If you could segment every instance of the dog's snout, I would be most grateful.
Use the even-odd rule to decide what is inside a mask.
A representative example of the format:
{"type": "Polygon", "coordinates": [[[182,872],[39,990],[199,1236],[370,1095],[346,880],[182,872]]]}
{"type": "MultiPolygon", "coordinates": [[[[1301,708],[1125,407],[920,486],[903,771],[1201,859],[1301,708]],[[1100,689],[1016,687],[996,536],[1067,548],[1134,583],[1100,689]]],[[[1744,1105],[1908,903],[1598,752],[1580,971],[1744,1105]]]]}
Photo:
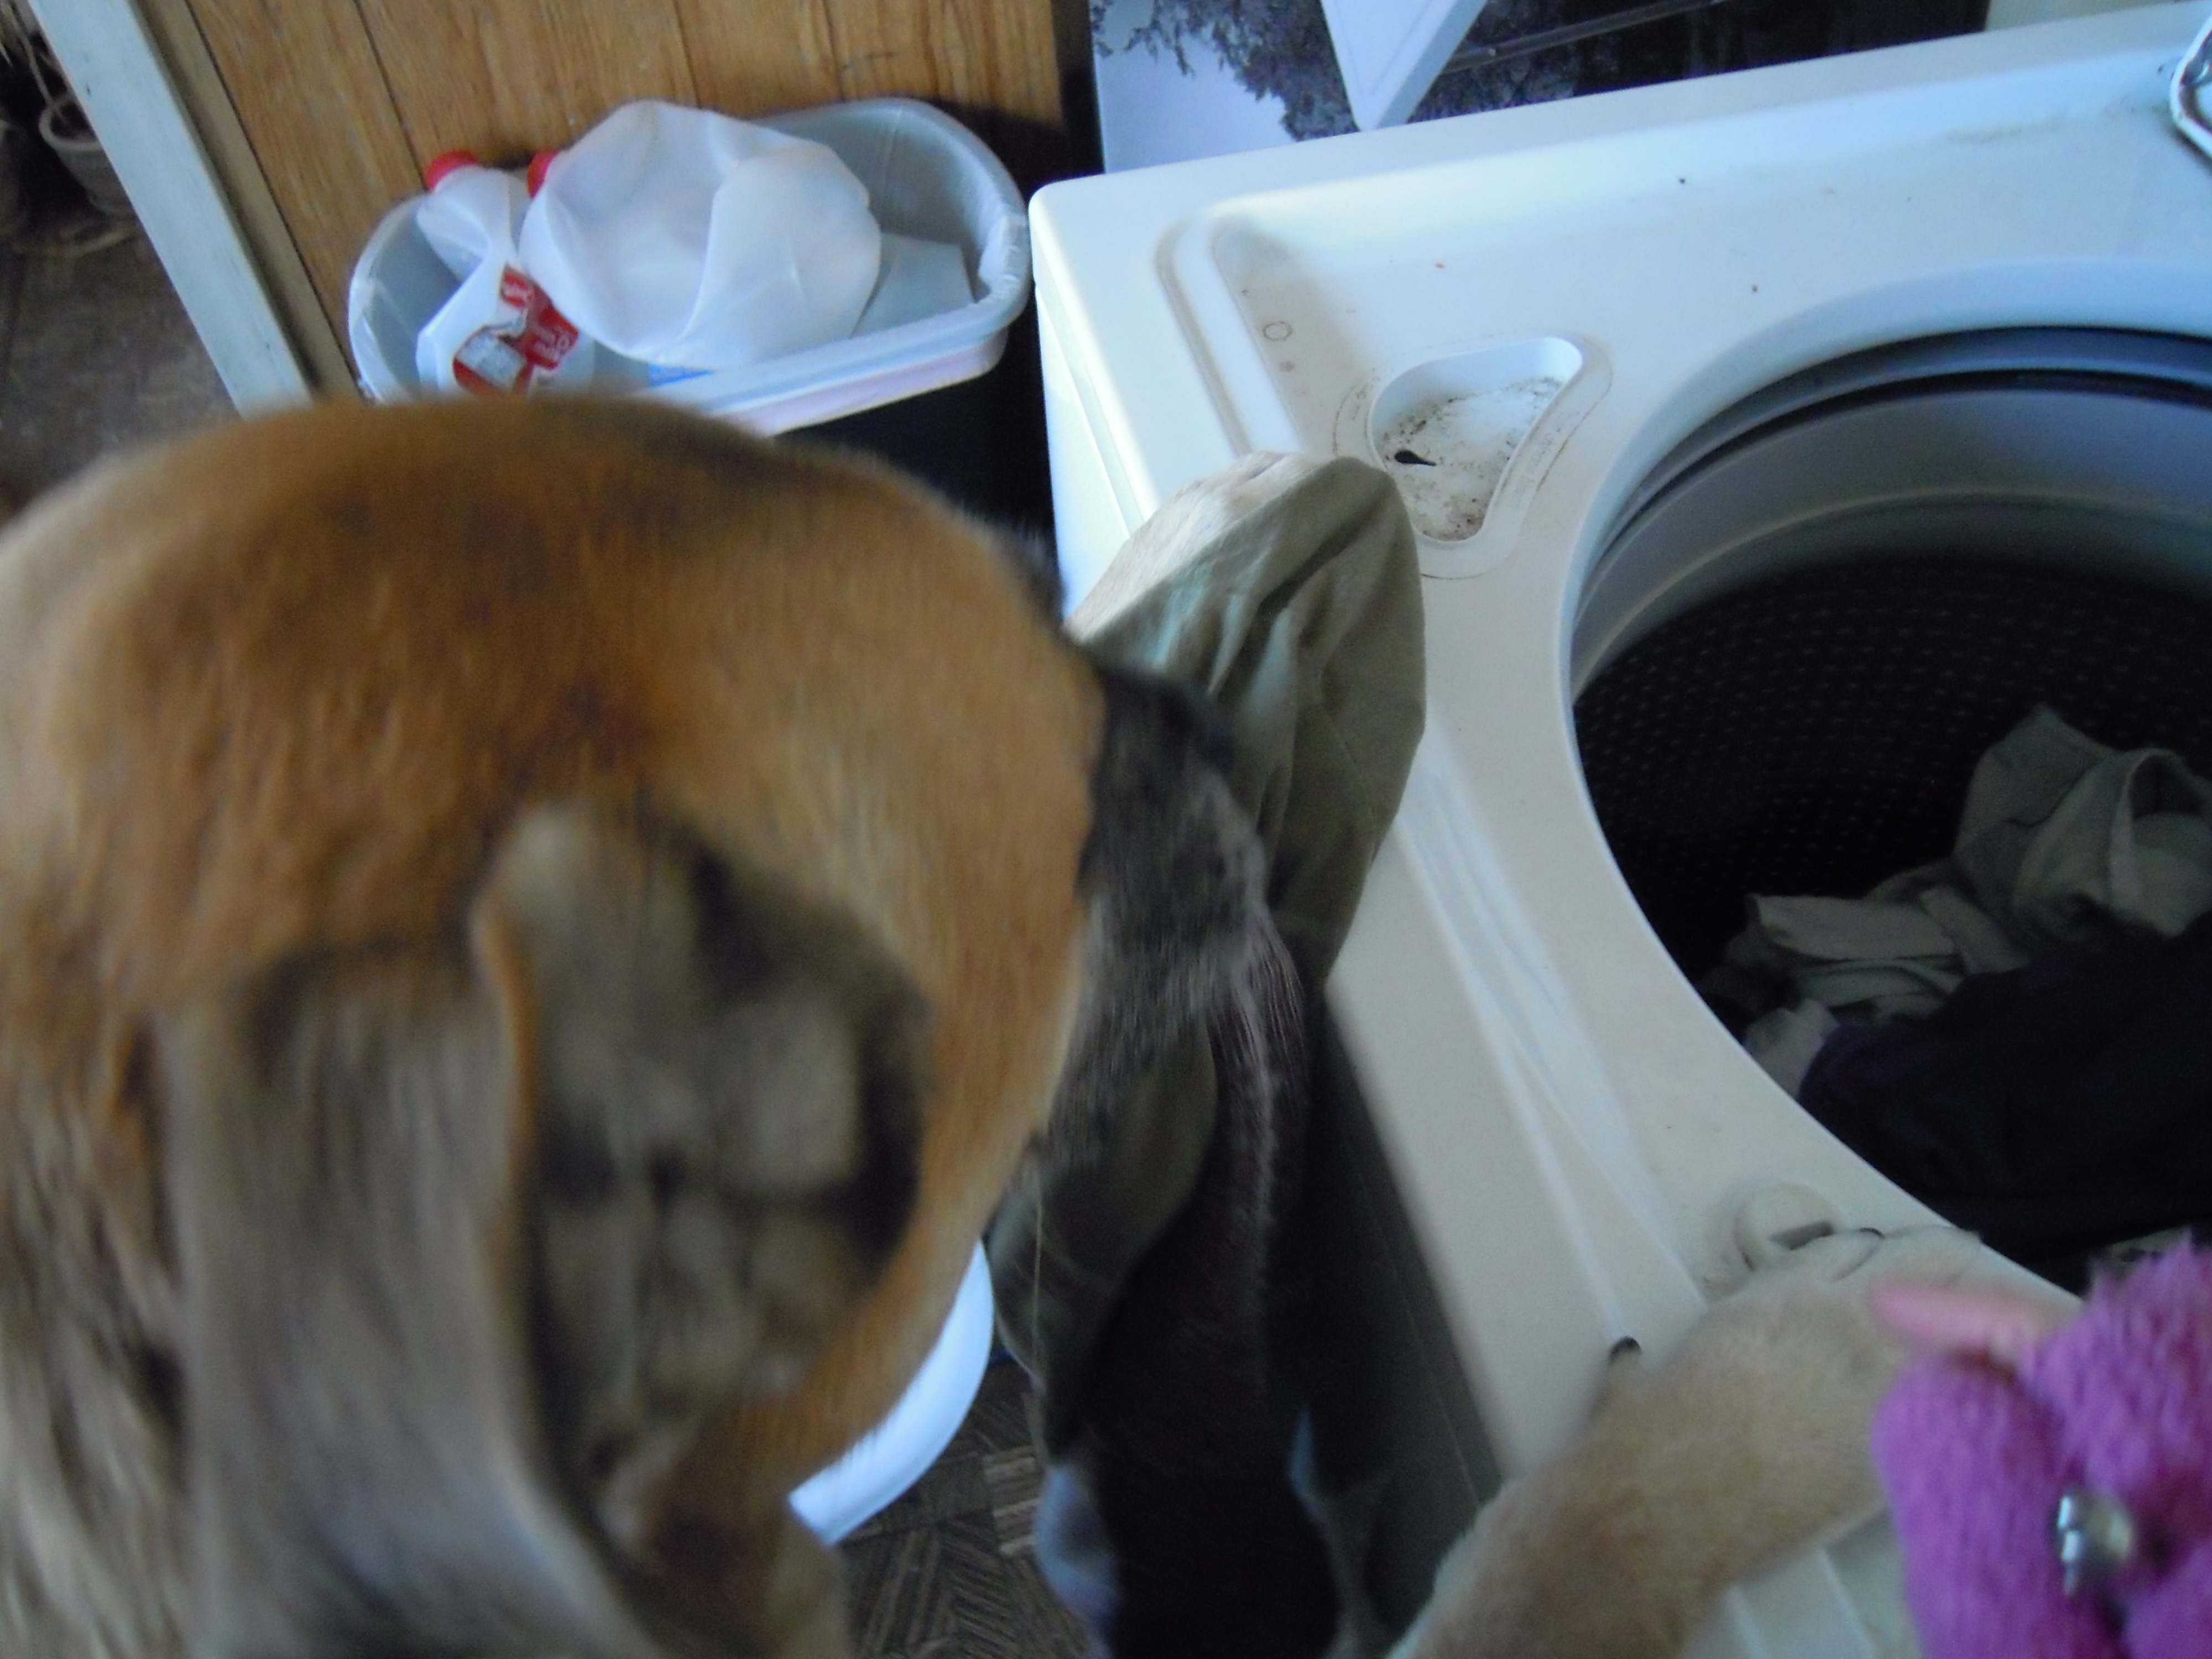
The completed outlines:
{"type": "Polygon", "coordinates": [[[1229,774],[1234,763],[1234,738],[1227,720],[1210,700],[1180,687],[1170,687],[1170,694],[1174,706],[1171,716],[1179,735],[1205,763],[1225,775],[1229,774]]]}
{"type": "Polygon", "coordinates": [[[1105,667],[1100,675],[1108,694],[1110,726],[1123,747],[1148,751],[1145,757],[1155,766],[1171,766],[1187,757],[1226,775],[1234,762],[1234,738],[1230,725],[1213,702],[1198,691],[1173,682],[1105,667]]]}

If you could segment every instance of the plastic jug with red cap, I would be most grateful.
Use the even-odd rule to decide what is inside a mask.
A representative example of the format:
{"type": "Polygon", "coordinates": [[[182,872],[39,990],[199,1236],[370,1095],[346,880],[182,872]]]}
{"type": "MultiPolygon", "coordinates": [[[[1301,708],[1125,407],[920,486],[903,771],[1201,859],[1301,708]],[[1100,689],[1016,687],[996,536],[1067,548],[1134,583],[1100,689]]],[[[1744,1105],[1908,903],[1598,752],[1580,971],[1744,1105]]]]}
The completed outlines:
{"type": "Polygon", "coordinates": [[[618,107],[571,147],[532,166],[535,189],[518,235],[524,268],[604,348],[642,363],[675,370],[711,371],[743,367],[852,337],[878,285],[884,241],[862,182],[829,146],[706,110],[646,100],[618,107]]]}
{"type": "Polygon", "coordinates": [[[416,370],[423,389],[444,392],[508,393],[582,387],[591,380],[593,367],[593,345],[564,317],[520,266],[516,241],[530,197],[522,179],[480,164],[468,151],[456,150],[434,157],[423,172],[428,191],[416,215],[416,225],[434,253],[461,282],[458,289],[423,326],[416,340],[416,370]]]}

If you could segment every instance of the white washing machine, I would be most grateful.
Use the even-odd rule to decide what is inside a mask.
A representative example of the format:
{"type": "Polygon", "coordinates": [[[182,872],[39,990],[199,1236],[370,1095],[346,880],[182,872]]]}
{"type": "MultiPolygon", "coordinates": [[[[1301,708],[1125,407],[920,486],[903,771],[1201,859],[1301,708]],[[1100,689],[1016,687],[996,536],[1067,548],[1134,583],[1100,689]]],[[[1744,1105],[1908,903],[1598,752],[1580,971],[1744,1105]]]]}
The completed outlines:
{"type": "MultiPolygon", "coordinates": [[[[1592,806],[1573,716],[1579,690],[1668,618],[1792,568],[1911,551],[1939,524],[1953,544],[2212,594],[2212,163],[2179,133],[2168,99],[2207,8],[2173,3],[1056,185],[1031,215],[1063,563],[1078,593],[1163,497],[1255,447],[1363,455],[1399,475],[1423,534],[1430,697],[1427,736],[1329,994],[1334,1017],[1496,1466],[1510,1475],[1561,1448],[1585,1419],[1610,1344],[1627,1333],[1662,1351],[1761,1247],[1761,1235],[1819,1220],[1889,1228],[1930,1218],[1774,1086],[1707,1009],[1632,894],[1592,806]]],[[[1869,1529],[1746,1585],[1698,1639],[1699,1654],[1874,1654],[1910,1650],[1887,1534],[1869,1529]]]]}

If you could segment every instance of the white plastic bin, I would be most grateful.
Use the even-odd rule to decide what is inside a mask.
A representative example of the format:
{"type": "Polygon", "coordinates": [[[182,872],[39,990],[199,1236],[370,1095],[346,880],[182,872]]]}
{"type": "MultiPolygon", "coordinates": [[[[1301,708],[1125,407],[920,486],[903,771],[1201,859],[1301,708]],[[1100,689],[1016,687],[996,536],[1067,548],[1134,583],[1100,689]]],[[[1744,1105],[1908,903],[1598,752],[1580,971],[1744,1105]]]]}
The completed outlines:
{"type": "Polygon", "coordinates": [[[825,1542],[836,1543],[903,1494],[932,1467],[956,1436],[980,1390],[993,1346],[995,1312],[987,1256],[980,1243],[972,1255],[956,1300],[933,1350],[893,1412],[839,1459],[792,1493],[791,1503],[800,1518],[825,1542]]]}
{"type": "MultiPolygon", "coordinates": [[[[1027,224],[1020,196],[1000,161],[959,123],[918,100],[883,99],[832,105],[758,118],[759,125],[829,145],[869,190],[871,208],[886,234],[958,246],[964,258],[972,298],[964,305],[882,326],[813,349],[741,368],[698,374],[660,372],[609,352],[600,352],[591,391],[647,394],[774,433],[813,424],[970,379],[998,362],[1008,328],[1028,301],[1030,276],[1027,224]]],[[[371,235],[356,265],[349,296],[349,336],[363,391],[377,402],[411,401],[423,395],[414,369],[416,335],[457,284],[414,225],[420,197],[392,209],[371,235]]]]}

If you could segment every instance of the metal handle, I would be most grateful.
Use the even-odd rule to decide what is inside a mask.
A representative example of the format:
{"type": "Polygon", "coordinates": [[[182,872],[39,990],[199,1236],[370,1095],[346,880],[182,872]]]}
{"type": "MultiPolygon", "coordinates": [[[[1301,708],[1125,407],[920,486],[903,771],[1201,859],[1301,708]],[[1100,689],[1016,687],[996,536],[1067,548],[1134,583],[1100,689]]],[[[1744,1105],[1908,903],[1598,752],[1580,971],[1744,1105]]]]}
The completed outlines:
{"type": "Polygon", "coordinates": [[[1653,0],[1607,15],[1539,31],[1509,40],[1462,46],[1451,55],[1438,75],[1438,79],[1522,57],[1729,3],[1735,0],[1653,0]]]}

